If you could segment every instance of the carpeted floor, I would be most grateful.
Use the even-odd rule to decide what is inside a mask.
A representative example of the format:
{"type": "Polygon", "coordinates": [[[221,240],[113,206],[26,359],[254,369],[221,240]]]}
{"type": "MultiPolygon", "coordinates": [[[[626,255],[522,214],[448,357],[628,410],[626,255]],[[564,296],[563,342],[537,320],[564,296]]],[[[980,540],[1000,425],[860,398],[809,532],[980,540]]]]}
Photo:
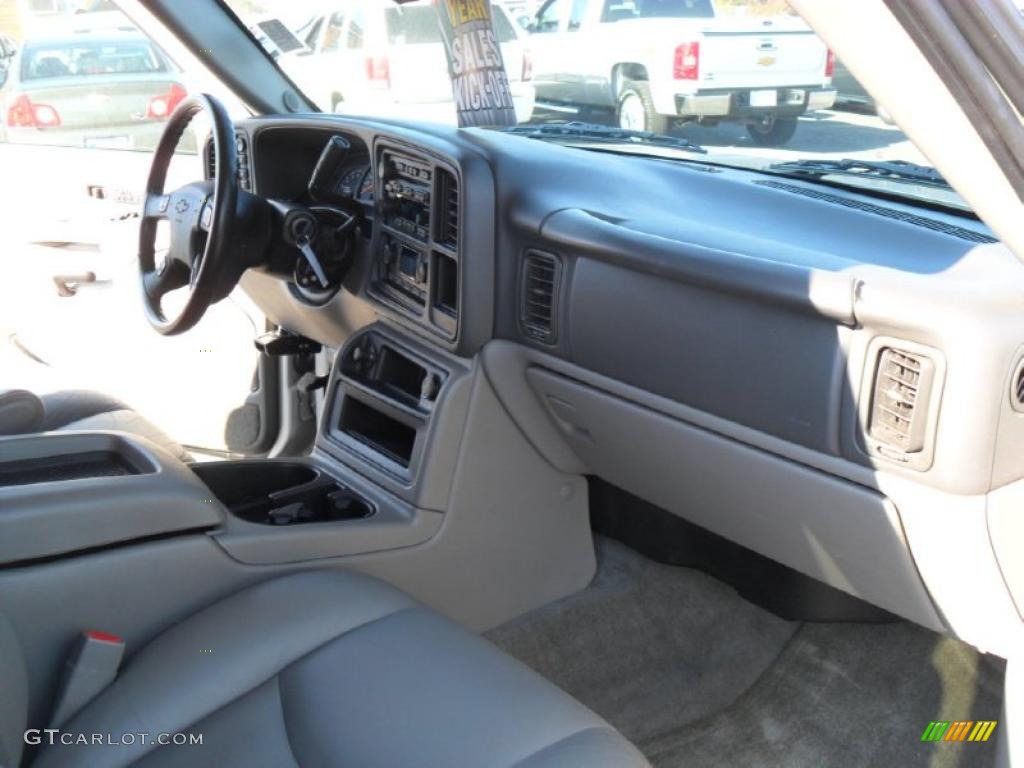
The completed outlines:
{"type": "Polygon", "coordinates": [[[731,588],[698,571],[655,563],[613,540],[597,538],[599,573],[588,590],[490,631],[487,637],[601,714],[644,751],[656,768],[730,766],[799,768],[881,766],[944,768],[992,765],[995,743],[921,743],[919,738],[930,720],[999,720],[1003,664],[962,644],[910,624],[801,624],[782,620],[742,599],[731,588]]]}

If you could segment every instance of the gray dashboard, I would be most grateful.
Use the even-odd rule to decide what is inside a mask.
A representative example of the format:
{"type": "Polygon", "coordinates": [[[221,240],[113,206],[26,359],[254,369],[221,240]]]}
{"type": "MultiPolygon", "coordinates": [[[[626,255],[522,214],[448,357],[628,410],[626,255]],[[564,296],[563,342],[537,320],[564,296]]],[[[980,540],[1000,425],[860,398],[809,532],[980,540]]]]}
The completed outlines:
{"type": "MultiPolygon", "coordinates": [[[[1024,425],[1013,416],[1007,381],[1018,362],[1023,335],[1013,322],[1005,334],[988,333],[991,349],[962,334],[965,320],[977,323],[1005,312],[1022,292],[1016,264],[978,221],[813,184],[711,165],[584,151],[494,132],[313,117],[301,120],[257,120],[243,125],[252,134],[256,179],[260,179],[261,136],[288,129],[290,135],[344,135],[364,149],[356,161],[371,163],[377,199],[366,208],[374,223],[354,279],[334,302],[308,313],[272,300],[282,322],[330,344],[345,339],[353,298],[448,350],[472,358],[492,337],[515,341],[613,379],[798,445],[858,464],[913,471],[952,491],[979,492],[988,488],[977,458],[987,455],[1002,483],[1021,477],[1021,466],[991,451],[997,435],[1011,447],[1024,439],[1024,425]],[[439,328],[433,309],[411,310],[380,276],[392,229],[382,225],[383,159],[397,152],[453,174],[458,184],[459,246],[446,254],[458,260],[458,321],[439,328]],[[902,444],[873,440],[861,406],[878,360],[857,359],[850,343],[871,346],[868,336],[892,338],[896,351],[927,360],[932,372],[930,401],[914,428],[924,450],[900,451],[902,444]],[[937,402],[970,397],[972,384],[945,377],[952,351],[979,359],[972,369],[1000,360],[988,400],[1006,405],[982,430],[974,413],[957,426],[958,445],[941,445],[937,402]],[[540,321],[528,302],[540,296],[540,321]],[[551,288],[537,295],[538,278],[551,288]]],[[[434,261],[423,289],[434,292],[434,261]]],[[[433,239],[421,249],[428,254],[443,249],[433,239]]],[[[942,426],[959,418],[947,407],[942,426]]]]}
{"type": "MultiPolygon", "coordinates": [[[[342,290],[318,307],[297,300],[280,277],[251,272],[242,283],[272,320],[337,348],[358,329],[378,321],[447,355],[480,364],[502,405],[534,448],[559,472],[596,475],[750,548],[927,626],[946,627],[980,645],[1018,635],[1024,610],[1024,579],[1014,566],[1020,523],[1013,504],[1024,476],[1024,273],[1013,255],[973,218],[842,188],[715,165],[696,157],[686,162],[569,148],[493,131],[310,116],[247,121],[258,170],[261,132],[271,129],[344,136],[365,147],[376,187],[367,215],[374,221],[342,290]],[[436,290],[432,265],[426,278],[423,311],[411,312],[380,289],[384,249],[381,195],[388,173],[380,164],[391,150],[404,153],[433,170],[445,168],[459,184],[458,199],[457,298],[456,325],[438,329],[429,309],[436,290]],[[957,529],[957,537],[942,537],[935,526],[957,529]]],[[[416,443],[426,457],[436,448],[416,443]]],[[[438,250],[432,233],[425,250],[438,250]]]]}

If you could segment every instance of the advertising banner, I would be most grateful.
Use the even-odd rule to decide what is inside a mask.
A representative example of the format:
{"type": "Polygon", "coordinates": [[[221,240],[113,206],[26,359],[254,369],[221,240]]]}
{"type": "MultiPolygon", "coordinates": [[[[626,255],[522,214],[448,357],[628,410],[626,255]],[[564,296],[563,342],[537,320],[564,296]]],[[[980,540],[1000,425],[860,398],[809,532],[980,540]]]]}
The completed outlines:
{"type": "Polygon", "coordinates": [[[489,0],[435,0],[446,53],[458,120],[459,127],[488,126],[508,126],[517,123],[508,79],[492,22],[492,10],[489,0]]]}

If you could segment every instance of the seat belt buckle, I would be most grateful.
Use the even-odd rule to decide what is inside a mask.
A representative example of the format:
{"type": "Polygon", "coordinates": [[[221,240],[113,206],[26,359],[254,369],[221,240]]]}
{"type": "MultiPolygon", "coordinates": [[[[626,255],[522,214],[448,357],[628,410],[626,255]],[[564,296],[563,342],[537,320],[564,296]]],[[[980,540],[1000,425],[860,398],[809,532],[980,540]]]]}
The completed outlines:
{"type": "Polygon", "coordinates": [[[50,724],[50,728],[60,728],[109,685],[117,676],[124,653],[125,644],[122,638],[113,634],[96,630],[82,632],[76,641],[66,661],[50,724]]]}

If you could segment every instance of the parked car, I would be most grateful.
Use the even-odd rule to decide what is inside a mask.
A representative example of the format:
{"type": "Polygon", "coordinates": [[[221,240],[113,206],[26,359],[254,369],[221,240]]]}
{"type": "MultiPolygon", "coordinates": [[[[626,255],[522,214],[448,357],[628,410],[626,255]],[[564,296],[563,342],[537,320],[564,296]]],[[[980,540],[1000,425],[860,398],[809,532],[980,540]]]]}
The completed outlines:
{"type": "MultiPolygon", "coordinates": [[[[454,101],[436,11],[428,0],[398,5],[388,0],[363,0],[313,18],[299,30],[307,49],[296,53],[281,54],[289,59],[282,64],[311,98],[337,112],[386,115],[449,123],[455,122],[454,101]]],[[[502,5],[493,4],[493,23],[509,79],[518,121],[528,120],[533,110],[534,93],[531,80],[531,60],[525,44],[526,36],[502,5]]]]}
{"type": "Polygon", "coordinates": [[[836,103],[837,107],[858,111],[863,111],[877,114],[886,124],[892,124],[893,120],[885,109],[876,104],[873,98],[838,58],[834,65],[832,83],[837,92],[836,103]]]}
{"type": "Polygon", "coordinates": [[[783,145],[795,134],[798,116],[808,111],[829,108],[836,96],[830,85],[832,58],[824,43],[799,19],[720,17],[713,0],[549,0],[539,10],[531,27],[530,47],[534,55],[534,81],[538,101],[557,109],[614,108],[620,127],[665,132],[678,120],[714,123],[725,119],[744,121],[753,140],[760,145],[783,145]]]}
{"type": "Polygon", "coordinates": [[[110,33],[105,35],[83,34],[26,41],[12,63],[2,102],[2,114],[7,140],[13,143],[55,144],[133,149],[151,149],[155,147],[167,118],[187,93],[179,69],[146,37],[137,33],[110,33]]]}

